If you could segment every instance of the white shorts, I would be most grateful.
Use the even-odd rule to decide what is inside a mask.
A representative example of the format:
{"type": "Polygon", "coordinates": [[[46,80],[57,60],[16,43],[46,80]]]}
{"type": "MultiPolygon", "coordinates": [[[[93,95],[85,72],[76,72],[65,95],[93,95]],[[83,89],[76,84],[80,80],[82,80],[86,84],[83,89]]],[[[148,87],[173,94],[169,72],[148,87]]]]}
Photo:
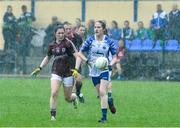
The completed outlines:
{"type": "Polygon", "coordinates": [[[57,80],[61,82],[63,82],[64,86],[68,87],[73,86],[74,82],[74,77],[70,76],[71,77],[62,77],[58,75],[54,74],[51,74],[51,80],[57,80]]]}

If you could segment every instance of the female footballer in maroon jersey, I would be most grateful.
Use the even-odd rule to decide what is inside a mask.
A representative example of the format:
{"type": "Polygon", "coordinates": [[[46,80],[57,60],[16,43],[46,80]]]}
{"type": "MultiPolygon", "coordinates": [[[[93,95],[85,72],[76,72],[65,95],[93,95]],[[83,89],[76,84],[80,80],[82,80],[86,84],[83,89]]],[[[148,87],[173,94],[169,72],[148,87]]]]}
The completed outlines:
{"type": "Polygon", "coordinates": [[[53,57],[54,59],[51,72],[51,93],[50,102],[51,120],[56,120],[56,115],[57,101],[59,89],[62,83],[64,86],[64,92],[65,100],[69,102],[73,102],[76,108],[77,106],[76,95],[72,95],[72,91],[74,80],[71,69],[71,63],[69,63],[69,57],[70,59],[73,55],[76,59],[77,55],[77,51],[74,46],[72,42],[69,39],[65,38],[65,31],[64,27],[60,26],[58,26],[55,30],[54,34],[55,36],[55,40],[49,45],[47,54],[43,60],[42,61],[39,67],[34,70],[31,75],[36,76],[44,66],[48,64],[49,60],[53,57]]]}

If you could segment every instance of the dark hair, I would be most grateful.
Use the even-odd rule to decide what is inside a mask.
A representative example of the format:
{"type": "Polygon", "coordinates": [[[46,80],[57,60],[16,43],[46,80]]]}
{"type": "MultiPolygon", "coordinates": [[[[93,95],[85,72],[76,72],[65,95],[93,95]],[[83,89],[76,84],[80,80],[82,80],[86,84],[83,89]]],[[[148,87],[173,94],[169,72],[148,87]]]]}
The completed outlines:
{"type": "Polygon", "coordinates": [[[73,25],[67,21],[66,21],[62,24],[65,25],[73,25]]]}
{"type": "Polygon", "coordinates": [[[99,20],[95,22],[99,22],[104,30],[104,34],[108,36],[108,30],[107,30],[105,22],[101,20],[99,20]]]}
{"type": "Polygon", "coordinates": [[[10,5],[8,5],[7,8],[12,8],[12,6],[10,5]]]}
{"type": "Polygon", "coordinates": [[[106,30],[106,25],[102,20],[99,20],[95,22],[99,22],[104,30],[105,28],[106,30]]]}
{"type": "Polygon", "coordinates": [[[118,23],[114,20],[113,19],[112,23],[115,24],[116,29],[118,27],[118,23]]]}
{"type": "Polygon", "coordinates": [[[82,23],[78,28],[78,30],[81,26],[82,27],[86,28],[84,24],[83,26],[82,23]]]}
{"type": "Polygon", "coordinates": [[[58,29],[63,29],[65,32],[65,28],[61,25],[59,25],[54,29],[54,33],[56,33],[58,29]]]}
{"type": "Polygon", "coordinates": [[[75,19],[81,22],[81,19],[79,18],[77,18],[75,19]]]}
{"type": "Polygon", "coordinates": [[[22,5],[21,8],[23,9],[27,9],[27,6],[26,5],[22,5]]]}
{"type": "Polygon", "coordinates": [[[138,24],[139,26],[140,23],[144,25],[145,24],[141,21],[139,21],[138,24]]]}
{"type": "Polygon", "coordinates": [[[53,16],[52,19],[53,20],[58,20],[58,17],[57,16],[53,16]]]}
{"type": "Polygon", "coordinates": [[[63,24],[63,25],[69,23],[68,21],[64,21],[63,24]]]}
{"type": "Polygon", "coordinates": [[[104,34],[108,36],[110,36],[108,34],[108,30],[106,29],[105,28],[104,34]]]}
{"type": "Polygon", "coordinates": [[[157,4],[157,6],[162,7],[162,5],[161,4],[157,4]]]}

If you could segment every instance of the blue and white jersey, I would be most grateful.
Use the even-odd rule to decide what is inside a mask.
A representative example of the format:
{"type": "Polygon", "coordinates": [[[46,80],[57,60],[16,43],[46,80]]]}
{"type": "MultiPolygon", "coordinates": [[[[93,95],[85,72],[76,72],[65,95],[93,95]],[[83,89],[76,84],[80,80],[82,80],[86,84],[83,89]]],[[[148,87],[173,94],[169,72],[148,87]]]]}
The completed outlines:
{"type": "Polygon", "coordinates": [[[117,54],[116,53],[116,47],[115,42],[108,37],[109,36],[104,35],[103,39],[104,40],[100,41],[97,40],[95,35],[94,35],[90,37],[83,43],[81,48],[80,49],[81,52],[87,52],[87,57],[91,65],[90,67],[89,65],[89,75],[93,77],[96,77],[100,75],[103,71],[100,71],[102,70],[96,68],[94,64],[95,64],[96,59],[99,57],[106,57],[110,62],[109,58],[110,54],[113,55],[117,54]]]}
{"type": "Polygon", "coordinates": [[[162,12],[157,12],[153,14],[153,19],[152,17],[151,23],[153,26],[154,27],[158,27],[163,28],[167,26],[168,22],[168,20],[167,15],[165,11],[160,11],[162,12]]]}

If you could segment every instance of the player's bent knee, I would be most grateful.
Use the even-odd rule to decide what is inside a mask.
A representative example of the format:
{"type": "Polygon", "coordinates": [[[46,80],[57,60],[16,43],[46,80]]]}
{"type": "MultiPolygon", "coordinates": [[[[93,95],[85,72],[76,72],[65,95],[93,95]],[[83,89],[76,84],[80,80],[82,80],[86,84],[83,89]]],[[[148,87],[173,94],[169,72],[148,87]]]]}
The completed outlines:
{"type": "Polygon", "coordinates": [[[71,96],[65,96],[65,100],[68,102],[71,102],[72,101],[71,96]]]}
{"type": "Polygon", "coordinates": [[[57,98],[58,94],[57,92],[52,92],[51,95],[52,98],[57,98]]]}
{"type": "Polygon", "coordinates": [[[100,89],[100,97],[102,97],[106,95],[106,92],[105,91],[101,91],[100,89]]]}
{"type": "Polygon", "coordinates": [[[77,97],[75,93],[73,93],[69,96],[65,96],[65,100],[68,102],[73,102],[71,101],[77,98],[77,97]]]}
{"type": "Polygon", "coordinates": [[[65,97],[65,99],[67,102],[71,102],[73,100],[71,98],[67,97],[65,97]]]}

